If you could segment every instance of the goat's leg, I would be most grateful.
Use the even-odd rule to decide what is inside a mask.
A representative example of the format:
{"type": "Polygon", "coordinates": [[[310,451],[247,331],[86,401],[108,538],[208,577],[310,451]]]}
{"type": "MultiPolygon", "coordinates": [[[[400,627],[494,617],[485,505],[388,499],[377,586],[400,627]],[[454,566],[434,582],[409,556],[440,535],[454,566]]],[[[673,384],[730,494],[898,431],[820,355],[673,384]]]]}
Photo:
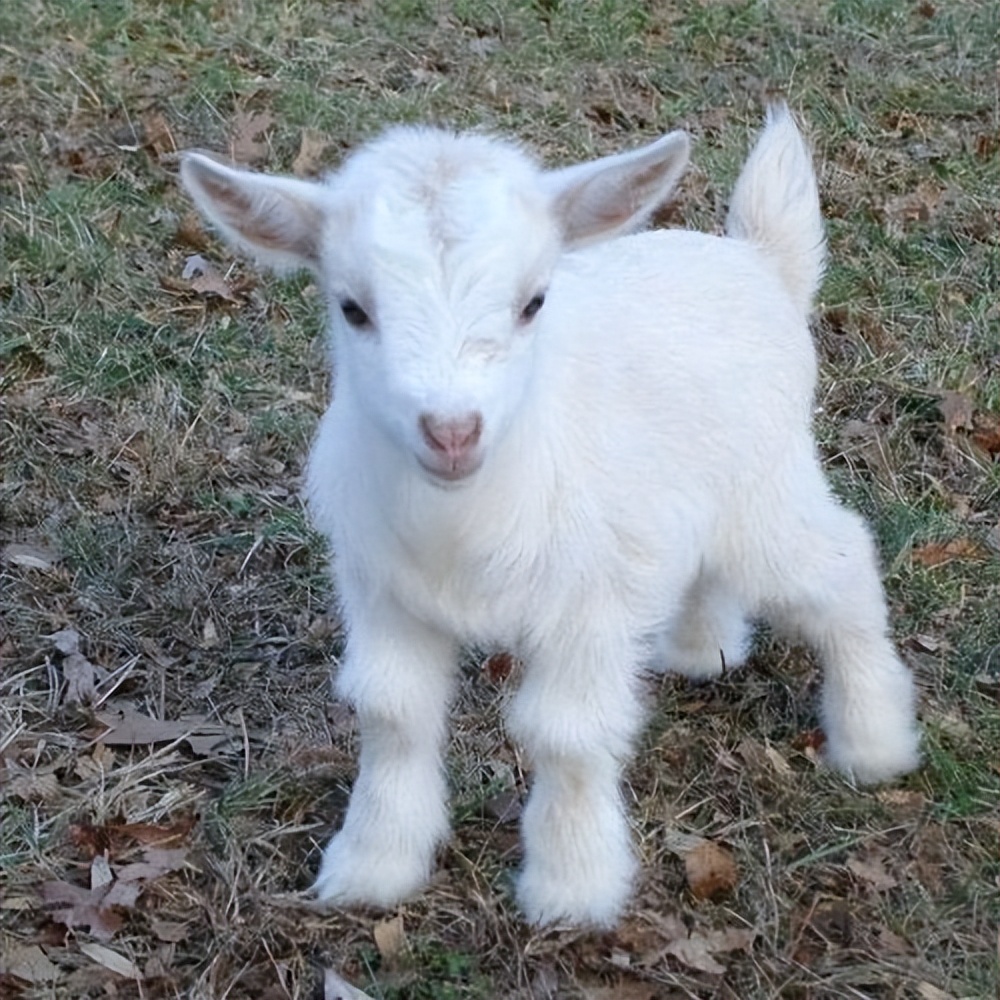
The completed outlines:
{"type": "Polygon", "coordinates": [[[357,708],[361,741],[360,765],[343,826],[326,847],[314,890],[321,902],[392,905],[419,889],[429,878],[436,848],[448,835],[447,788],[441,759],[456,662],[453,642],[396,608],[383,605],[363,618],[353,614],[347,653],[336,684],[340,693],[357,708]]]}
{"type": "Polygon", "coordinates": [[[524,682],[512,705],[510,722],[513,733],[522,741],[534,767],[534,784],[522,818],[525,861],[518,885],[518,900],[529,921],[542,924],[562,920],[577,924],[611,925],[629,897],[636,864],[620,790],[621,766],[643,716],[636,688],[636,650],[617,624],[602,633],[593,628],[593,619],[581,635],[578,621],[564,629],[558,640],[542,645],[528,658],[524,682]]]}
{"type": "Polygon", "coordinates": [[[768,605],[777,625],[785,625],[816,649],[824,670],[822,720],[827,740],[826,758],[835,767],[865,784],[887,780],[914,769],[919,763],[919,736],[915,719],[915,690],[911,672],[901,661],[890,640],[885,601],[872,540],[860,519],[831,500],[822,485],[786,518],[766,543],[767,551],[760,565],[770,567],[768,605]]]}
{"type": "Polygon", "coordinates": [[[653,637],[649,665],[654,672],[673,672],[697,681],[709,680],[719,676],[726,669],[740,667],[745,661],[750,647],[750,628],[745,608],[731,588],[708,574],[702,574],[692,584],[685,596],[681,610],[669,627],[653,637]]]}

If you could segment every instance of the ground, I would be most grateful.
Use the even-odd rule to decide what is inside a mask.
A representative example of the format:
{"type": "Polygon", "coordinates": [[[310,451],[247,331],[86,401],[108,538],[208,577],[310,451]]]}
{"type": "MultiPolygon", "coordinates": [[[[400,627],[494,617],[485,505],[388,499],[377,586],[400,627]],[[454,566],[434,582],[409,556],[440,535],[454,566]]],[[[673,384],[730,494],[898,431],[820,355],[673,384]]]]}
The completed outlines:
{"type": "Polygon", "coordinates": [[[7,0],[0,8],[0,301],[3,408],[0,827],[0,993],[20,997],[263,998],[341,996],[334,975],[380,998],[921,998],[988,998],[998,982],[1000,734],[1000,311],[997,304],[996,4],[966,0],[694,0],[690,2],[197,0],[7,0]],[[918,678],[926,748],[922,770],[891,787],[862,791],[817,765],[816,668],[807,653],[761,636],[746,670],[700,688],[672,678],[649,683],[650,720],[625,787],[644,866],[632,906],[615,932],[534,931],[519,920],[509,887],[519,854],[516,819],[530,776],[501,724],[517,666],[470,656],[449,759],[456,829],[429,890],[393,912],[313,912],[301,900],[345,805],[358,752],[349,708],[330,700],[326,676],[341,643],[322,543],[311,531],[300,497],[302,461],[329,388],[319,299],[311,280],[263,277],[201,228],[176,183],[177,150],[205,146],[258,168],[315,175],[390,121],[434,121],[513,134],[553,165],[618,150],[682,126],[695,138],[692,170],[657,224],[718,230],[731,184],[768,96],[786,94],[816,150],[832,257],[814,323],[823,366],[815,426],[834,489],[869,518],[879,541],[897,643],[918,678]]]}

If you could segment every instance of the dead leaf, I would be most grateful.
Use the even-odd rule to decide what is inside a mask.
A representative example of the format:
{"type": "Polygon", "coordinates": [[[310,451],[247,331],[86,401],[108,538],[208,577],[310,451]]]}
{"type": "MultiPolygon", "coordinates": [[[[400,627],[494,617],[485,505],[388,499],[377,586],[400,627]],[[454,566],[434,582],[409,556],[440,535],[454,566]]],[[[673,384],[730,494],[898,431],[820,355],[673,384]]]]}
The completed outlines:
{"type": "Polygon", "coordinates": [[[678,938],[670,942],[663,950],[663,954],[671,955],[689,967],[701,971],[718,975],[724,974],[727,968],[715,959],[716,954],[725,953],[736,950],[749,950],[756,935],[753,930],[742,928],[727,928],[722,930],[714,930],[706,932],[695,932],[687,937],[678,938]]]}
{"type": "Polygon", "coordinates": [[[926,797],[920,791],[903,789],[884,789],[877,792],[876,795],[880,802],[892,811],[896,818],[902,820],[915,818],[923,812],[927,801],[926,797]]]}
{"type": "Polygon", "coordinates": [[[116,868],[115,875],[120,883],[152,880],[170,872],[181,869],[186,862],[188,852],[186,848],[172,848],[150,847],[143,850],[143,860],[116,868]]]}
{"type": "Polygon", "coordinates": [[[943,542],[930,542],[917,547],[911,550],[911,560],[915,563],[930,568],[936,567],[957,560],[980,560],[988,557],[989,553],[978,541],[967,537],[959,537],[943,542]]]}
{"type": "Polygon", "coordinates": [[[5,795],[14,796],[28,802],[37,802],[50,803],[55,801],[64,793],[55,774],[50,771],[37,768],[19,770],[16,774],[12,774],[14,768],[12,765],[4,782],[5,795]]]}
{"type": "Polygon", "coordinates": [[[15,939],[4,936],[0,950],[0,974],[7,974],[29,983],[47,983],[55,981],[60,975],[60,969],[51,962],[38,944],[25,944],[15,939]]]}
{"type": "Polygon", "coordinates": [[[212,264],[199,254],[187,256],[181,278],[189,282],[189,287],[198,294],[218,296],[228,301],[235,302],[240,301],[228,282],[212,264]]]}
{"type": "Polygon", "coordinates": [[[39,545],[16,543],[11,543],[3,547],[0,557],[5,562],[26,568],[47,571],[52,569],[61,557],[55,550],[39,545]]]}
{"type": "Polygon", "coordinates": [[[686,878],[693,896],[699,900],[711,899],[730,891],[735,887],[738,879],[738,870],[732,854],[729,850],[711,841],[704,841],[684,856],[686,878]]]}
{"type": "Polygon", "coordinates": [[[102,887],[96,890],[85,889],[60,880],[44,882],[41,887],[42,903],[49,909],[52,919],[71,928],[85,927],[94,937],[104,941],[111,940],[123,924],[123,918],[106,903],[105,898],[108,894],[108,887],[102,887]]]}
{"type": "Polygon", "coordinates": [[[870,854],[864,858],[852,854],[847,861],[847,868],[855,875],[866,883],[877,892],[887,891],[898,886],[898,881],[886,870],[884,860],[879,854],[870,854]]]}
{"type": "Polygon", "coordinates": [[[114,877],[112,873],[108,859],[107,852],[94,856],[91,864],[90,875],[91,889],[95,889],[102,888],[112,882],[114,877]]]}
{"type": "Polygon", "coordinates": [[[914,955],[917,951],[912,944],[885,926],[880,926],[875,929],[878,941],[878,955],[914,955]]]}
{"type": "Polygon", "coordinates": [[[131,960],[120,954],[102,945],[89,942],[79,944],[80,951],[102,966],[119,975],[140,982],[143,978],[141,972],[131,960]]]}
{"type": "Polygon", "coordinates": [[[330,144],[329,140],[323,137],[321,133],[310,129],[304,129],[301,135],[299,150],[292,165],[292,172],[299,177],[315,176],[322,164],[323,154],[330,144]]]}
{"type": "Polygon", "coordinates": [[[324,974],[324,1000],[372,1000],[371,996],[356,988],[341,977],[333,969],[325,969],[324,974]]]}
{"type": "Polygon", "coordinates": [[[927,982],[922,982],[917,985],[917,991],[921,1000],[955,1000],[954,996],[927,982]]]}
{"type": "Polygon", "coordinates": [[[132,839],[140,844],[161,847],[178,846],[180,842],[187,838],[194,826],[195,816],[190,816],[169,825],[142,823],[109,824],[108,829],[112,836],[132,839]]]}
{"type": "Polygon", "coordinates": [[[205,251],[210,244],[210,239],[197,214],[193,211],[188,211],[180,218],[174,236],[174,242],[198,251],[205,251]]]}
{"type": "Polygon", "coordinates": [[[939,392],[937,406],[942,416],[946,433],[952,436],[959,430],[973,430],[974,406],[973,402],[969,397],[962,393],[950,390],[943,390],[939,392]]]}
{"type": "Polygon", "coordinates": [[[184,740],[197,755],[205,756],[215,751],[219,744],[231,738],[229,728],[217,723],[209,722],[204,716],[198,715],[183,716],[175,721],[153,719],[143,714],[130,705],[121,705],[114,708],[96,713],[97,721],[109,729],[99,737],[106,745],[132,746],[184,740]]]}
{"type": "Polygon", "coordinates": [[[897,238],[902,236],[907,225],[916,222],[928,222],[938,207],[944,195],[944,189],[927,181],[921,181],[914,190],[890,199],[884,204],[883,209],[887,230],[897,238]]]}
{"type": "Polygon", "coordinates": [[[233,161],[243,164],[257,164],[267,160],[270,154],[270,147],[267,141],[261,137],[275,122],[274,116],[267,112],[250,113],[238,112],[233,124],[233,134],[230,144],[230,153],[233,161]]]}
{"type": "Polygon", "coordinates": [[[514,823],[518,821],[523,811],[523,804],[519,792],[515,789],[506,789],[487,799],[483,805],[484,813],[499,823],[514,823]]]}
{"type": "Polygon", "coordinates": [[[621,980],[609,986],[605,985],[583,987],[583,995],[586,1000],[656,1000],[659,995],[658,989],[654,985],[635,980],[621,980]]]}
{"type": "Polygon", "coordinates": [[[164,920],[152,915],[149,919],[150,927],[159,941],[167,943],[178,943],[188,938],[188,924],[164,920]]]}
{"type": "Polygon", "coordinates": [[[399,959],[407,953],[409,949],[401,914],[390,919],[381,921],[374,926],[373,933],[376,946],[382,959],[391,966],[398,963],[399,959]]]}
{"type": "Polygon", "coordinates": [[[144,138],[143,145],[158,157],[167,154],[177,152],[178,146],[165,116],[159,111],[146,112],[142,119],[144,131],[144,138]]]}
{"type": "Polygon", "coordinates": [[[992,456],[1000,455],[1000,414],[989,414],[980,412],[975,415],[973,422],[974,428],[971,434],[971,440],[980,448],[992,456]]]}

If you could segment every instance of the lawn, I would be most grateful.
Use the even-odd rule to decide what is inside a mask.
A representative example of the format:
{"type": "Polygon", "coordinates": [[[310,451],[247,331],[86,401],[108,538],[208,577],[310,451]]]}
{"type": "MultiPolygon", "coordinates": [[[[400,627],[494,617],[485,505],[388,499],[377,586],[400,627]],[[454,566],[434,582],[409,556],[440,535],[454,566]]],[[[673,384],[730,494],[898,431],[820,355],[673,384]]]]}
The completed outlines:
{"type": "Polygon", "coordinates": [[[647,0],[342,0],[6,0],[0,7],[0,357],[2,408],[0,691],[0,995],[22,998],[334,998],[336,975],[375,999],[568,998],[607,1000],[898,998],[986,1000],[1000,979],[1000,341],[996,4],[971,0],[647,0]],[[870,520],[880,546],[897,644],[919,681],[924,767],[892,787],[859,790],[818,764],[817,667],[806,652],[761,634],[748,669],[701,688],[673,678],[649,681],[650,719],[625,787],[644,868],[628,913],[614,932],[535,930],[519,920],[510,889],[519,858],[517,817],[531,777],[502,720],[518,671],[506,660],[468,654],[449,759],[455,829],[429,890],[394,911],[314,911],[301,896],[345,807],[359,750],[349,707],[331,700],[327,677],[342,645],[322,542],[312,531],[300,495],[303,461],[329,389],[321,303],[311,279],[263,276],[203,228],[175,182],[178,150],[204,146],[258,169],[315,176],[389,123],[427,121],[514,135],[553,165],[617,151],[682,126],[694,137],[693,161],[678,197],[655,224],[719,231],[732,183],[770,95],[787,96],[814,145],[832,256],[813,324],[822,364],[815,425],[833,488],[870,520]],[[719,869],[707,883],[693,860],[708,855],[719,869]]]}

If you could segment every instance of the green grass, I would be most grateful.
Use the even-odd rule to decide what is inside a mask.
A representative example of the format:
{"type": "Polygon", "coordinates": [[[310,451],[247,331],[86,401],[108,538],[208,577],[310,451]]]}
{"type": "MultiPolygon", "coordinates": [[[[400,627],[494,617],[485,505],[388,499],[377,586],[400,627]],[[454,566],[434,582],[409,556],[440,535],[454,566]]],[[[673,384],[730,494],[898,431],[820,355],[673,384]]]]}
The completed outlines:
{"type": "Polygon", "coordinates": [[[968,1000],[989,995],[997,979],[996,815],[1000,718],[993,681],[1000,671],[1000,460],[975,445],[970,427],[948,431],[937,400],[945,389],[967,398],[979,428],[1000,414],[1000,315],[998,311],[996,5],[978,0],[727,0],[670,5],[639,0],[382,0],[378,2],[7,0],[0,9],[0,381],[3,394],[0,541],[47,547],[59,555],[47,570],[0,564],[0,767],[4,781],[0,879],[20,897],[52,877],[88,885],[87,860],[70,834],[74,822],[162,822],[196,813],[186,870],[155,880],[110,946],[149,972],[141,988],[91,961],[85,931],[62,935],[37,905],[0,909],[4,942],[40,943],[60,971],[57,983],[25,983],[0,970],[0,990],[23,996],[314,997],[325,966],[381,998],[567,997],[926,998],[929,986],[968,1000]],[[327,139],[326,166],[391,122],[433,122],[512,133],[553,165],[624,149],[680,125],[696,140],[677,210],[684,225],[716,231],[764,103],[785,93],[815,146],[832,255],[814,323],[822,366],[816,430],[835,492],[870,520],[882,555],[895,637],[920,683],[926,765],[894,789],[858,791],[811,762],[806,736],[817,723],[813,661],[763,634],[749,670],[703,689],[665,680],[626,786],[644,861],[633,907],[615,935],[535,932],[521,924],[508,889],[518,858],[516,824],[491,818],[489,800],[530,780],[500,721],[511,684],[483,681],[474,657],[466,672],[449,763],[456,830],[429,891],[401,908],[410,955],[400,968],[377,952],[375,912],[316,914],[292,896],[314,877],[322,844],[339,821],[358,756],[351,714],[328,698],[327,670],[341,643],[323,551],[301,501],[303,458],[328,392],[320,299],[312,279],[262,277],[211,236],[197,250],[241,288],[235,303],[202,296],[177,285],[189,253],[172,144],[227,150],[243,113],[272,114],[260,169],[289,172],[306,128],[327,139]],[[74,627],[89,660],[121,682],[111,697],[172,720],[188,713],[223,722],[238,737],[217,757],[139,747],[95,759],[93,714],[64,702],[63,660],[48,636],[74,627]],[[752,952],[726,954],[723,980],[642,950],[663,916],[679,914],[694,933],[740,924],[759,930],[752,952]],[[662,833],[666,825],[728,843],[741,868],[733,894],[715,903],[693,901],[662,833]],[[878,851],[896,886],[872,890],[848,866],[878,851]],[[921,546],[960,539],[980,553],[922,566],[921,546]],[[152,917],[189,925],[160,974],[164,953],[152,917]],[[37,772],[55,775],[57,793],[46,798],[6,779],[37,772]],[[849,914],[850,934],[837,936],[818,917],[833,907],[849,914]],[[782,777],[752,748],[767,744],[792,770],[782,777]],[[897,955],[881,943],[884,928],[905,942],[897,955]]]}

